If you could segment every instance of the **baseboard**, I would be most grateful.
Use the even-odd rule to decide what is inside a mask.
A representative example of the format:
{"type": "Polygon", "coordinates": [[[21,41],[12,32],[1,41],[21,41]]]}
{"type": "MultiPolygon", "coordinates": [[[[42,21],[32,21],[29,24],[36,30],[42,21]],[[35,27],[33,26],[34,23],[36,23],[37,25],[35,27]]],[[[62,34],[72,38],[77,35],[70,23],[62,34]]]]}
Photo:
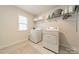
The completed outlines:
{"type": "Polygon", "coordinates": [[[20,41],[13,42],[9,44],[1,46],[0,45],[0,49],[3,49],[14,45],[27,41],[25,40],[18,40],[20,41]]]}

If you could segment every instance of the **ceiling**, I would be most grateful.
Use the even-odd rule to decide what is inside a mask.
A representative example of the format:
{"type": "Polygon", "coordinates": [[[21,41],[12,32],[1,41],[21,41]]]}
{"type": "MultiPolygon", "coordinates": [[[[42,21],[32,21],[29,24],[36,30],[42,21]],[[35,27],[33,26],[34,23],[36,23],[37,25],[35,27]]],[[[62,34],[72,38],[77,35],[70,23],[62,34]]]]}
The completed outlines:
{"type": "Polygon", "coordinates": [[[35,16],[40,15],[40,14],[45,12],[57,6],[55,5],[18,5],[16,6],[24,10],[25,11],[29,12],[30,13],[35,16]]]}

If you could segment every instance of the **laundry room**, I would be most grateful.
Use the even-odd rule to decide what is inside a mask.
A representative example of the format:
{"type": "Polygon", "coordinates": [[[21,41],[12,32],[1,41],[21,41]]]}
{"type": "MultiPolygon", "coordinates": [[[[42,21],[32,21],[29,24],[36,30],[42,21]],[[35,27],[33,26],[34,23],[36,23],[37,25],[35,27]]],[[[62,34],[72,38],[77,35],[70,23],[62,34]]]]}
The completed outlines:
{"type": "Polygon", "coordinates": [[[79,40],[79,5],[0,5],[0,54],[78,54],[79,52],[79,42],[78,44],[79,40]]]}

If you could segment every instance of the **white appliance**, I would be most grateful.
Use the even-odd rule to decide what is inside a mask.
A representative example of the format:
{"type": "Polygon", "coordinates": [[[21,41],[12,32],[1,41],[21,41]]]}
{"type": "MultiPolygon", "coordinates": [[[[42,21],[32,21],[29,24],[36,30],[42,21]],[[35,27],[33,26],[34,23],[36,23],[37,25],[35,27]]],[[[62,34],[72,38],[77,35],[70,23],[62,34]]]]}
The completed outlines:
{"type": "Polygon", "coordinates": [[[43,31],[43,43],[42,41],[43,47],[44,47],[56,53],[58,53],[59,49],[59,31],[58,33],[59,30],[55,28],[51,27],[46,29],[43,31]]]}
{"type": "Polygon", "coordinates": [[[42,34],[41,29],[33,29],[31,32],[30,36],[30,40],[35,43],[37,43],[41,41],[42,40],[41,36],[42,34]]]}

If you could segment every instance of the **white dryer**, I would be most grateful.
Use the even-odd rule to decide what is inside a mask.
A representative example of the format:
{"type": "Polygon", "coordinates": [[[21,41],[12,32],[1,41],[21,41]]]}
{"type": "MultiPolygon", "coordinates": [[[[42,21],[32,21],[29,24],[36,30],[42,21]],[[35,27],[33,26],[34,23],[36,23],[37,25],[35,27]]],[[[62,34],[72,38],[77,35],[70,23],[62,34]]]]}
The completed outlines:
{"type": "Polygon", "coordinates": [[[48,28],[43,31],[43,47],[44,47],[56,53],[60,52],[59,51],[59,31],[58,30],[51,27],[52,28],[48,28]]]}

